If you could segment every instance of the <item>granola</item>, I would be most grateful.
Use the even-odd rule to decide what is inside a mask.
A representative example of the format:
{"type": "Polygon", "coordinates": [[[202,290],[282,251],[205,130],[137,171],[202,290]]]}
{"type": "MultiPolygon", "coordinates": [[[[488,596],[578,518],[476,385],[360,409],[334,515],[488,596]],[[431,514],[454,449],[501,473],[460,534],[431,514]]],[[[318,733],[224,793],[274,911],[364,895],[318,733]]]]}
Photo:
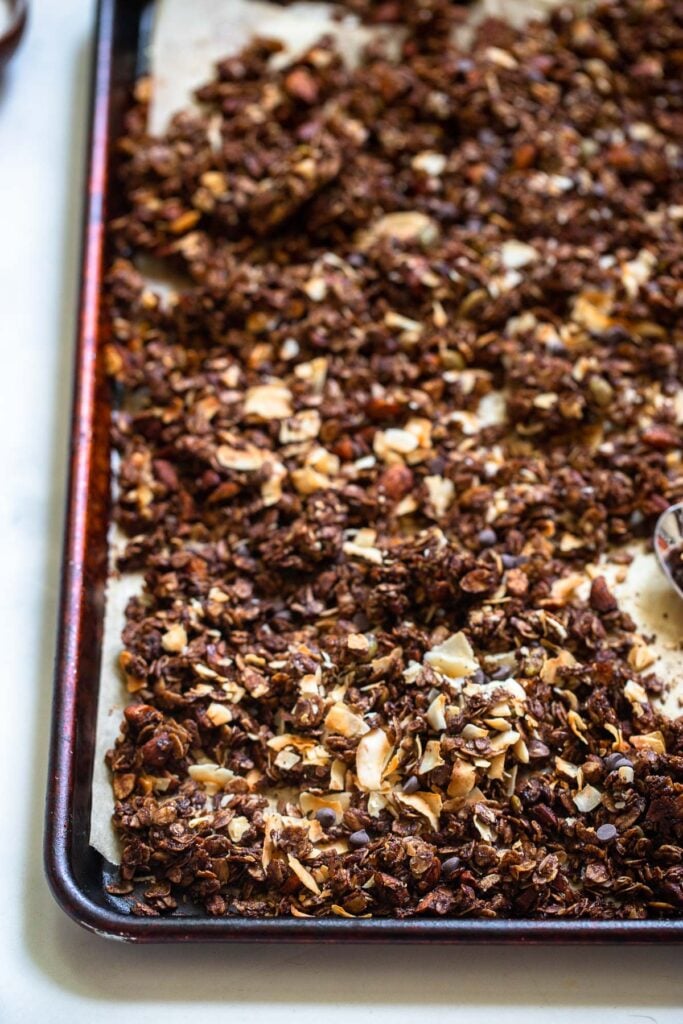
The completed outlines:
{"type": "Polygon", "coordinates": [[[119,149],[126,208],[109,229],[116,255],[106,287],[111,326],[106,365],[123,398],[112,428],[120,459],[115,519],[129,539],[119,567],[144,571],[145,589],[128,604],[120,665],[130,697],[120,738],[109,755],[123,855],[116,893],[130,894],[133,913],[156,916],[191,900],[211,915],[569,917],[624,919],[679,916],[683,909],[683,721],[664,717],[650,700],[663,690],[647,647],[596,565],[601,556],[650,533],[658,513],[683,496],[681,372],[683,5],[679,0],[612,0],[585,13],[563,8],[521,30],[489,19],[464,53],[450,41],[463,9],[445,0],[348,0],[358,16],[401,27],[398,57],[380,39],[350,68],[327,38],[284,66],[272,64],[280,43],[257,38],[198,92],[201,109],[178,113],[164,138],[146,134],[149,82],[141,81],[119,149]],[[166,296],[149,288],[141,257],[161,259],[187,280],[166,296]]]}

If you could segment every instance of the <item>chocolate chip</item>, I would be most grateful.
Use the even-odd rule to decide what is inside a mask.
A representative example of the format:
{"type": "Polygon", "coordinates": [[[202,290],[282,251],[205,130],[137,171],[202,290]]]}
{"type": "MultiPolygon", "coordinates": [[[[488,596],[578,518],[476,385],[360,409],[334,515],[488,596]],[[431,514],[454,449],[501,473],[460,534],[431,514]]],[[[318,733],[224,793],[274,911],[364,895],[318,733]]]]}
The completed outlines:
{"type": "Polygon", "coordinates": [[[605,843],[609,843],[617,837],[618,831],[616,827],[613,824],[607,823],[600,826],[596,831],[596,835],[599,841],[605,843]]]}
{"type": "Polygon", "coordinates": [[[336,813],[330,808],[321,808],[316,812],[315,817],[323,828],[327,829],[333,826],[336,822],[336,813]]]}
{"type": "Polygon", "coordinates": [[[415,793],[419,789],[420,785],[418,778],[414,775],[411,775],[403,784],[403,792],[410,794],[415,793]]]}
{"type": "Polygon", "coordinates": [[[478,685],[484,685],[487,681],[487,677],[482,669],[477,669],[474,674],[470,677],[469,682],[478,685]]]}
{"type": "Polygon", "coordinates": [[[490,678],[495,681],[508,679],[511,675],[513,670],[511,666],[501,665],[491,674],[490,678]]]}
{"type": "Polygon", "coordinates": [[[487,527],[478,532],[477,538],[479,543],[482,547],[489,547],[497,543],[497,535],[493,529],[487,527]]]}
{"type": "Polygon", "coordinates": [[[618,752],[614,752],[606,757],[604,760],[604,765],[608,772],[614,771],[621,767],[632,767],[632,762],[622,754],[618,752]]]}
{"type": "Polygon", "coordinates": [[[447,880],[452,878],[457,873],[461,866],[461,859],[457,856],[453,856],[442,862],[441,869],[442,877],[447,880]]]}
{"type": "Polygon", "coordinates": [[[501,561],[504,568],[509,569],[516,568],[525,561],[524,557],[507,553],[503,553],[501,556],[501,561]]]}
{"type": "Polygon", "coordinates": [[[370,842],[370,837],[366,830],[361,829],[353,833],[349,837],[349,842],[352,847],[359,848],[368,845],[370,842]]]}

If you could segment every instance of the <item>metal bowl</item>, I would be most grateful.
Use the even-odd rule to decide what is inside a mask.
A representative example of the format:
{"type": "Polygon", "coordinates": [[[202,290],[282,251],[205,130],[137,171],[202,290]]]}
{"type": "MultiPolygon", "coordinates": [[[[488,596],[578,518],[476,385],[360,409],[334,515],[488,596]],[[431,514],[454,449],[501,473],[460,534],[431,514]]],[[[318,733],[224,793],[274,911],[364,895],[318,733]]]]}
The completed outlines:
{"type": "Polygon", "coordinates": [[[5,67],[17,49],[24,33],[28,17],[28,0],[9,0],[9,23],[0,34],[0,73],[5,67]]]}

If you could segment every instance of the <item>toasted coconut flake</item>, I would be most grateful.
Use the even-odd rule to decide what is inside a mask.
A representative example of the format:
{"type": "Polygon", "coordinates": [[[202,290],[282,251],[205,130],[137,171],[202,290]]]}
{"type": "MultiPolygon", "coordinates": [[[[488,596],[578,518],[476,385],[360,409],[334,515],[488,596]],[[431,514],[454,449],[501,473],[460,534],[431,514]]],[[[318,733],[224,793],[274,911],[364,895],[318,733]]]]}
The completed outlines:
{"type": "Polygon", "coordinates": [[[332,763],[330,770],[330,789],[334,791],[339,791],[344,790],[346,774],[346,765],[342,761],[335,759],[332,763]]]}
{"type": "Polygon", "coordinates": [[[425,245],[431,245],[439,236],[439,228],[436,222],[423,213],[416,211],[402,211],[384,215],[367,229],[360,232],[357,237],[357,243],[360,248],[365,248],[382,239],[389,239],[400,243],[419,242],[425,245]]]}
{"type": "Polygon", "coordinates": [[[642,249],[634,260],[622,264],[622,282],[628,295],[632,299],[636,298],[640,289],[650,278],[657,261],[655,255],[648,250],[642,249]]]}
{"type": "Polygon", "coordinates": [[[327,285],[324,278],[320,277],[312,277],[304,284],[303,289],[308,297],[311,301],[318,302],[322,301],[326,298],[328,290],[327,285]]]}
{"type": "Polygon", "coordinates": [[[505,752],[503,751],[492,759],[489,767],[486,773],[488,779],[502,779],[505,774],[505,752]]]}
{"type": "Polygon", "coordinates": [[[427,742],[425,750],[419,766],[419,771],[422,775],[445,763],[441,755],[441,745],[440,740],[431,740],[427,742]]]}
{"type": "Polygon", "coordinates": [[[432,702],[429,707],[426,716],[427,721],[434,731],[441,732],[447,728],[447,724],[445,716],[446,698],[445,694],[439,694],[432,702]]]}
{"type": "Polygon", "coordinates": [[[439,818],[443,805],[441,797],[437,794],[430,792],[419,792],[411,794],[397,792],[393,795],[399,803],[409,807],[424,817],[429,821],[431,828],[435,831],[439,831],[439,818]]]}
{"type": "Polygon", "coordinates": [[[271,738],[267,741],[267,745],[271,750],[280,751],[288,747],[303,751],[314,746],[316,741],[308,737],[302,737],[292,734],[286,733],[271,738]]]}
{"type": "Polygon", "coordinates": [[[437,177],[441,175],[446,167],[447,159],[444,154],[432,151],[424,151],[415,155],[411,162],[411,166],[415,169],[431,177],[437,177]]]}
{"type": "Polygon", "coordinates": [[[239,843],[251,826],[249,820],[243,816],[236,816],[228,823],[228,833],[231,840],[235,843],[239,843]]]}
{"type": "Polygon", "coordinates": [[[649,667],[656,661],[656,657],[653,653],[650,648],[641,641],[637,641],[629,652],[628,659],[629,664],[636,672],[640,672],[649,667]]]}
{"type": "Polygon", "coordinates": [[[405,455],[415,451],[419,446],[418,439],[415,434],[406,429],[396,428],[389,428],[384,431],[377,431],[374,438],[373,443],[375,454],[381,458],[386,458],[388,453],[393,453],[405,455]]]}
{"type": "Polygon", "coordinates": [[[356,753],[356,772],[359,788],[368,792],[375,791],[380,789],[385,768],[392,754],[393,748],[386,733],[381,729],[374,729],[360,739],[356,753]]]}
{"type": "Polygon", "coordinates": [[[310,384],[312,389],[315,394],[322,394],[327,377],[328,361],[325,357],[318,357],[310,361],[297,364],[294,370],[294,374],[300,379],[310,384]]]}
{"type": "Polygon", "coordinates": [[[193,781],[201,785],[206,789],[208,793],[215,793],[222,789],[235,778],[235,775],[230,769],[222,767],[214,763],[208,762],[208,763],[189,765],[188,772],[193,781]]]}
{"type": "Polygon", "coordinates": [[[301,411],[296,415],[282,422],[279,434],[280,442],[284,444],[296,443],[316,438],[320,430],[321,422],[320,413],[316,410],[309,409],[301,411]]]}
{"type": "Polygon", "coordinates": [[[549,595],[551,600],[562,605],[569,603],[579,587],[586,582],[586,576],[581,573],[572,573],[567,576],[556,580],[552,587],[549,595]]]}
{"type": "Polygon", "coordinates": [[[573,799],[575,804],[580,811],[584,813],[589,813],[602,803],[602,795],[600,791],[591,785],[586,785],[574,795],[573,799]]]}
{"type": "Polygon", "coordinates": [[[301,792],[299,800],[302,811],[306,814],[315,814],[318,810],[325,809],[329,809],[333,811],[335,815],[337,824],[341,821],[345,810],[350,806],[350,794],[345,792],[336,794],[334,797],[325,795],[321,796],[306,792],[301,792]]]}
{"type": "Polygon", "coordinates": [[[525,700],[526,693],[521,683],[512,678],[502,680],[494,680],[488,683],[478,686],[476,692],[481,695],[486,696],[501,691],[514,700],[525,700]]]}
{"type": "Polygon", "coordinates": [[[591,332],[601,333],[607,330],[612,324],[611,313],[613,298],[609,292],[588,291],[579,295],[574,302],[572,313],[573,320],[591,332]]]}
{"type": "Polygon", "coordinates": [[[497,832],[493,821],[488,820],[491,813],[485,805],[481,804],[476,804],[476,812],[473,816],[473,823],[482,838],[485,842],[492,843],[497,839],[497,832]]]}
{"type": "Polygon", "coordinates": [[[521,739],[519,732],[510,729],[506,731],[499,733],[492,737],[489,742],[492,750],[496,753],[507,750],[509,747],[514,746],[521,739]]]}
{"type": "Polygon", "coordinates": [[[513,753],[517,761],[523,764],[528,764],[530,759],[529,756],[529,751],[525,741],[521,736],[514,745],[513,749],[513,753]]]}
{"type": "Polygon", "coordinates": [[[301,761],[301,757],[294,750],[284,749],[278,753],[274,760],[274,764],[279,768],[286,771],[291,769],[301,761]]]}
{"type": "Polygon", "coordinates": [[[565,760],[559,756],[555,756],[555,763],[556,769],[559,773],[572,780],[577,778],[580,769],[574,764],[565,760]]]}
{"type": "Polygon", "coordinates": [[[647,749],[659,754],[666,754],[666,746],[664,736],[660,730],[656,730],[646,734],[630,736],[630,744],[639,750],[647,749]]]}
{"type": "Polygon", "coordinates": [[[287,476],[287,471],[283,464],[277,460],[273,459],[270,463],[270,472],[267,479],[261,484],[261,496],[265,507],[270,507],[279,503],[282,496],[282,484],[287,476]]]}
{"type": "Polygon", "coordinates": [[[321,891],[317,883],[311,874],[298,859],[291,854],[287,855],[288,864],[304,886],[316,895],[321,896],[321,891]]]}
{"type": "Polygon", "coordinates": [[[216,460],[221,467],[240,472],[251,472],[260,470],[268,458],[272,456],[270,452],[259,449],[253,446],[249,446],[239,449],[227,444],[218,447],[216,451],[216,460]]]}
{"type": "Polygon", "coordinates": [[[368,653],[370,649],[370,640],[365,634],[359,633],[351,633],[347,638],[347,646],[349,650],[361,653],[368,653]]]}
{"type": "Polygon", "coordinates": [[[346,541],[343,545],[343,552],[351,557],[361,558],[374,564],[382,564],[383,560],[383,555],[381,550],[374,546],[376,538],[376,531],[369,529],[359,529],[353,538],[346,541]]]}
{"type": "Polygon", "coordinates": [[[429,500],[437,516],[441,517],[445,514],[452,503],[455,495],[455,489],[452,481],[438,475],[432,475],[425,477],[424,482],[427,488],[429,500]]]}
{"type": "Polygon", "coordinates": [[[313,494],[317,491],[330,489],[332,482],[329,477],[323,473],[316,471],[312,466],[305,466],[291,471],[291,480],[294,487],[298,494],[305,496],[313,494]]]}
{"type": "Polygon", "coordinates": [[[562,649],[556,657],[546,660],[541,670],[540,674],[542,681],[552,685],[555,681],[557,674],[559,668],[573,668],[578,664],[576,660],[570,652],[562,649]]]}
{"type": "Polygon", "coordinates": [[[381,813],[388,806],[388,802],[385,796],[379,792],[373,792],[369,794],[367,801],[367,810],[371,817],[378,818],[381,813]]]}
{"type": "Polygon", "coordinates": [[[423,325],[419,322],[404,316],[394,311],[388,311],[385,315],[384,320],[385,326],[397,329],[404,332],[418,333],[422,331],[423,325]]]}
{"type": "Polygon", "coordinates": [[[463,632],[458,632],[450,636],[442,643],[433,648],[425,654],[424,661],[433,668],[450,678],[463,678],[473,674],[478,670],[479,665],[475,658],[472,648],[463,632]]]}
{"type": "Polygon", "coordinates": [[[364,919],[371,918],[372,914],[355,915],[347,911],[341,906],[337,904],[332,904],[329,909],[337,916],[349,919],[364,919]]]}
{"type": "Polygon", "coordinates": [[[576,711],[570,710],[567,715],[567,719],[571,730],[574,734],[582,743],[587,744],[587,740],[584,734],[587,727],[586,723],[576,711]]]}
{"type": "Polygon", "coordinates": [[[330,762],[330,755],[326,748],[321,744],[313,744],[303,752],[303,762],[308,765],[325,766],[330,762]]]}
{"type": "Polygon", "coordinates": [[[630,702],[634,708],[638,709],[640,705],[647,704],[648,700],[647,693],[641,685],[630,679],[625,685],[624,690],[624,694],[630,702]]]}
{"type": "Polygon", "coordinates": [[[174,624],[167,632],[163,634],[161,642],[164,650],[169,653],[181,653],[187,645],[188,639],[185,628],[180,624],[174,624]]]}
{"type": "Polygon", "coordinates": [[[256,418],[265,422],[286,419],[292,415],[292,395],[288,387],[282,381],[274,381],[267,384],[254,386],[246,390],[244,409],[245,416],[256,418]]]}
{"type": "Polygon", "coordinates": [[[537,260],[539,255],[536,249],[529,245],[515,239],[510,239],[503,244],[501,248],[501,259],[504,267],[509,270],[517,270],[537,260]]]}
{"type": "Polygon", "coordinates": [[[325,728],[330,732],[338,733],[347,738],[354,738],[370,732],[369,727],[362,717],[353,712],[344,702],[337,702],[330,708],[325,719],[325,728]]]}
{"type": "Polygon", "coordinates": [[[456,799],[463,798],[469,795],[475,786],[477,778],[477,774],[474,766],[463,760],[459,759],[454,762],[452,769],[450,781],[447,792],[449,797],[456,799]]]}
{"type": "Polygon", "coordinates": [[[206,714],[213,725],[217,727],[226,724],[232,720],[233,716],[232,711],[224,705],[212,701],[206,709],[206,714]]]}

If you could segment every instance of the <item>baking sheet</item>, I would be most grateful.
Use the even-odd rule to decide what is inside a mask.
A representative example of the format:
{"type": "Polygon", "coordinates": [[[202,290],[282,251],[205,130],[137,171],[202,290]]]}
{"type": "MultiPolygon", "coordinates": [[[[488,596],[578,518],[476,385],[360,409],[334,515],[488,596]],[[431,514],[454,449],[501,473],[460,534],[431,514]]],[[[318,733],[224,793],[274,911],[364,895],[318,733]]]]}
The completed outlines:
{"type": "MultiPolygon", "coordinates": [[[[154,133],[163,132],[172,113],[191,104],[193,90],[209,78],[216,60],[239,51],[255,34],[279,37],[287,48],[278,59],[285,61],[313,44],[324,33],[332,34],[350,62],[377,31],[389,36],[386,29],[369,29],[349,15],[340,22],[331,21],[332,4],[297,2],[285,8],[259,0],[158,0],[148,55],[149,70],[153,81],[150,127],[154,133]]],[[[683,635],[683,602],[679,600],[659,569],[654,555],[639,544],[627,549],[634,557],[629,567],[611,561],[609,552],[599,569],[606,576],[623,610],[629,613],[656,660],[652,667],[668,684],[661,706],[672,718],[680,714],[683,695],[683,659],[680,652],[683,635]]],[[[114,802],[109,772],[104,760],[106,752],[114,745],[121,724],[122,710],[130,700],[117,668],[126,603],[143,588],[141,574],[116,575],[112,570],[107,590],[93,776],[90,843],[108,861],[116,865],[120,859],[119,844],[111,823],[114,802]]],[[[460,42],[466,41],[474,25],[486,15],[504,16],[518,24],[551,8],[557,0],[483,0],[473,6],[467,22],[460,31],[460,42]]],[[[124,539],[113,529],[110,534],[111,565],[124,539]]],[[[480,414],[490,421],[491,398],[480,414]]],[[[576,590],[581,598],[588,589],[587,582],[576,590]]],[[[599,568],[587,567],[588,573],[599,568]]]]}

